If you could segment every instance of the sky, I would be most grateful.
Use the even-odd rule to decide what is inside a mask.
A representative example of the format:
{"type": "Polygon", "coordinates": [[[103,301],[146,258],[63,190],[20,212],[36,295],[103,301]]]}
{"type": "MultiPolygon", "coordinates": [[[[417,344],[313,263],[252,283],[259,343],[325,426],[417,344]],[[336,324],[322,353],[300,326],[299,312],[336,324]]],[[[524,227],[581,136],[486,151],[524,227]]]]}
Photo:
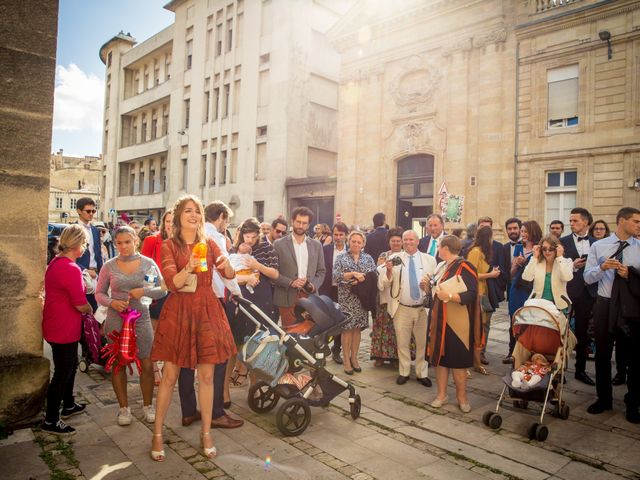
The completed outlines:
{"type": "Polygon", "coordinates": [[[62,148],[66,154],[76,156],[96,156],[101,153],[105,67],[99,57],[99,49],[103,44],[121,31],[129,33],[140,43],[172,23],[175,15],[162,7],[170,0],[59,0],[58,35],[52,144],[52,153],[62,148]]]}

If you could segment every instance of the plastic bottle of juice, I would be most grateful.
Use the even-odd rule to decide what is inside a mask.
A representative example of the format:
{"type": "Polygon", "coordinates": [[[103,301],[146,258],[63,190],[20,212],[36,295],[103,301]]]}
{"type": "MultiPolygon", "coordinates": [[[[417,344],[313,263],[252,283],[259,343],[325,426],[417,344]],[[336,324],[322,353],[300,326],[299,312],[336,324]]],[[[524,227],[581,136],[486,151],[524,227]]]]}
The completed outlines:
{"type": "Polygon", "coordinates": [[[207,260],[207,246],[205,242],[200,242],[193,247],[193,253],[199,258],[200,262],[199,271],[204,272],[208,271],[207,260]]]}

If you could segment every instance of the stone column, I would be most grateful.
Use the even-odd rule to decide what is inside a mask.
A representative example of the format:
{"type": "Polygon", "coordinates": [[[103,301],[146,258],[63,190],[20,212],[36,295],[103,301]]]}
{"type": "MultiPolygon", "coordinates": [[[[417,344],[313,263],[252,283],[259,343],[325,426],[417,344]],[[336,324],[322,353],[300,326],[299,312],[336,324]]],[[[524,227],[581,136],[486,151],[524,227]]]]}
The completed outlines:
{"type": "Polygon", "coordinates": [[[41,291],[46,264],[46,256],[49,186],[49,162],[50,158],[57,32],[58,0],[4,0],[0,8],[0,83],[0,202],[0,276],[2,284],[0,291],[0,402],[0,428],[17,426],[38,418],[43,406],[49,379],[49,362],[43,356],[41,328],[42,308],[41,291]]]}

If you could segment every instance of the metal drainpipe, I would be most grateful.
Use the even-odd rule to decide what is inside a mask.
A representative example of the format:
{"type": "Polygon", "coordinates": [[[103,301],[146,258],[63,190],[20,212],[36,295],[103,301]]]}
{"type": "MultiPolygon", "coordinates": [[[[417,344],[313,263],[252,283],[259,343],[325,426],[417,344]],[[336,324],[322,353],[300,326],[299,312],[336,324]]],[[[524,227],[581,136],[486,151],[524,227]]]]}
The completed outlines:
{"type": "Polygon", "coordinates": [[[519,136],[519,43],[517,40],[516,49],[516,79],[515,104],[516,108],[515,113],[515,133],[514,156],[514,178],[513,182],[514,192],[514,196],[513,215],[515,218],[516,214],[517,188],[517,176],[518,158],[519,136]]]}

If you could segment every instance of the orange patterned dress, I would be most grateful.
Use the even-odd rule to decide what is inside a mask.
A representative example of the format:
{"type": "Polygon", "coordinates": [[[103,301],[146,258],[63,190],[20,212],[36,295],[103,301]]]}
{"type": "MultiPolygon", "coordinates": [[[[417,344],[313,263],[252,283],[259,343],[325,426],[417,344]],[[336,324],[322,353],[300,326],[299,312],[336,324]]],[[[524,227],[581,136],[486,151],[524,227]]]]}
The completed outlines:
{"type": "MultiPolygon", "coordinates": [[[[160,315],[150,358],[155,361],[169,361],[181,367],[194,369],[197,364],[218,364],[223,363],[237,352],[231,331],[221,303],[212,290],[212,269],[221,252],[219,248],[213,240],[207,240],[207,256],[208,272],[197,272],[197,290],[192,293],[178,292],[173,282],[174,276],[186,266],[193,248],[193,244],[187,244],[186,248],[181,248],[173,239],[164,240],[161,249],[161,271],[170,293],[160,315]]],[[[224,272],[219,268],[220,273],[224,276],[224,272]]]]}

